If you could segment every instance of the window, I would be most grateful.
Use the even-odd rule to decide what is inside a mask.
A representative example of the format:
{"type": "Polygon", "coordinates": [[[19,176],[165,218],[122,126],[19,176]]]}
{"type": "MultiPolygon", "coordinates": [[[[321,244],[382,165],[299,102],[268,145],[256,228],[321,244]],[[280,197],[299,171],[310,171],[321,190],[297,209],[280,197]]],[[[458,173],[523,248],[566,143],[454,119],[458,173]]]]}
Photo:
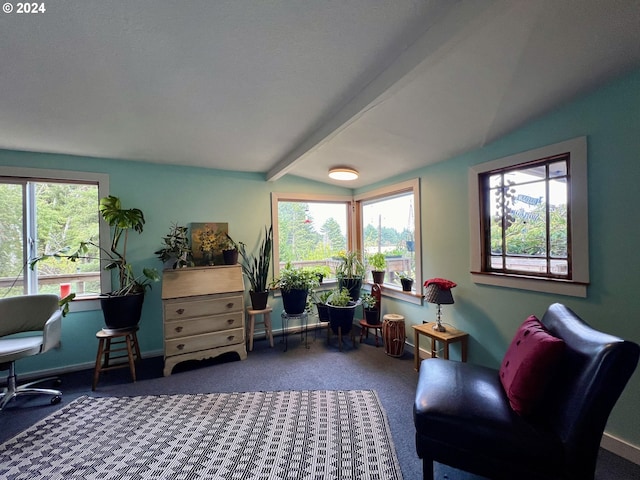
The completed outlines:
{"type": "Polygon", "coordinates": [[[40,293],[53,293],[63,296],[67,293],[76,293],[77,298],[95,297],[102,291],[101,286],[109,287],[109,277],[102,271],[98,260],[81,260],[74,263],[63,259],[50,258],[39,262],[33,270],[29,268],[29,260],[46,253],[50,254],[68,247],[74,248],[81,241],[91,238],[99,240],[101,224],[97,207],[101,196],[105,195],[109,184],[106,175],[13,168],[0,168],[0,203],[5,206],[0,213],[0,296],[9,296],[40,293]]]}
{"type": "MultiPolygon", "coordinates": [[[[419,211],[419,185],[417,179],[360,195],[356,197],[360,219],[358,235],[359,248],[367,258],[375,253],[383,253],[386,261],[384,285],[387,291],[391,289],[401,290],[400,274],[405,274],[414,279],[412,292],[421,295],[422,281],[420,267],[420,254],[419,223],[415,220],[420,218],[419,211]]],[[[370,271],[366,280],[372,281],[370,271]]]]}
{"type": "Polygon", "coordinates": [[[478,235],[472,240],[472,272],[475,281],[568,295],[585,296],[588,279],[588,256],[586,220],[586,140],[581,138],[505,158],[470,169],[470,194],[478,202],[470,208],[478,216],[472,231],[478,235]]]}
{"type": "MultiPolygon", "coordinates": [[[[354,250],[363,253],[366,261],[368,255],[379,251],[385,253],[387,264],[383,294],[416,303],[421,303],[422,276],[420,267],[419,180],[413,180],[353,197],[272,193],[272,205],[274,233],[274,276],[278,276],[280,270],[288,262],[300,267],[325,269],[324,283],[335,281],[335,267],[341,262],[337,255],[343,250],[354,250]],[[403,272],[415,278],[413,294],[402,293],[398,274],[403,272]]],[[[368,271],[364,281],[372,282],[371,275],[368,271]]]]}
{"type": "Polygon", "coordinates": [[[352,202],[350,197],[330,197],[299,194],[287,195],[273,193],[272,198],[272,212],[278,212],[273,215],[274,237],[274,274],[277,278],[280,271],[288,261],[296,267],[314,269],[323,274],[327,281],[335,280],[335,268],[339,261],[337,257],[340,251],[348,250],[351,243],[351,206],[352,202]]]}

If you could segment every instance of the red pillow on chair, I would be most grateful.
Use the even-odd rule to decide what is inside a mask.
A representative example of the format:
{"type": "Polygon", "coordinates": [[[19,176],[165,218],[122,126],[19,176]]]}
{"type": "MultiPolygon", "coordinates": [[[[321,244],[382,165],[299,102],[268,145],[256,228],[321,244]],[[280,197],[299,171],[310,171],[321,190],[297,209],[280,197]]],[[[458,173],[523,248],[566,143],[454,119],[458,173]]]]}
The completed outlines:
{"type": "Polygon", "coordinates": [[[538,400],[544,391],[546,384],[563,352],[565,345],[563,340],[551,335],[533,314],[518,329],[502,361],[499,373],[501,382],[504,388],[512,408],[520,415],[526,415],[532,413],[538,400]]]}

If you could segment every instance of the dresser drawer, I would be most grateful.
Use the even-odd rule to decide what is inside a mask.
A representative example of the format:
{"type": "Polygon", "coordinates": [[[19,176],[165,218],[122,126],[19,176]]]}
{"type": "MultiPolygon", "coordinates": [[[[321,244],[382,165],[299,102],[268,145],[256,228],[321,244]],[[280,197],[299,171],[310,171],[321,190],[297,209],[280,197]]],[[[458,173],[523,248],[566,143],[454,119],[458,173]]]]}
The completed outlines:
{"type": "Polygon", "coordinates": [[[226,346],[235,344],[244,343],[244,328],[237,328],[215,333],[209,333],[165,340],[165,356],[169,356],[226,346]]]}
{"type": "Polygon", "coordinates": [[[237,328],[243,328],[244,317],[242,311],[220,315],[191,318],[182,318],[178,320],[169,321],[165,322],[165,338],[174,338],[232,329],[237,328]]]}
{"type": "Polygon", "coordinates": [[[212,315],[221,314],[227,312],[243,312],[244,308],[242,295],[226,295],[218,297],[208,297],[197,300],[192,299],[172,301],[165,302],[164,308],[165,320],[169,321],[184,318],[199,317],[207,315],[212,315]]]}

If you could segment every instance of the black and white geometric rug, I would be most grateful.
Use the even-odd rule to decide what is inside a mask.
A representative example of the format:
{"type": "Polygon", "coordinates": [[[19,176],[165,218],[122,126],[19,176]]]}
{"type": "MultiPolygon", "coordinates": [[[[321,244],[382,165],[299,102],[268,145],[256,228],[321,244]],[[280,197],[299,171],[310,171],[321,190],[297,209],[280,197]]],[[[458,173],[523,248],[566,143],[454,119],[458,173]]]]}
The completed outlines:
{"type": "Polygon", "coordinates": [[[289,391],[124,397],[80,397],[0,446],[0,478],[32,480],[37,479],[226,479],[230,480],[305,479],[364,479],[397,480],[402,479],[386,416],[375,392],[364,390],[342,391],[289,391]]]}

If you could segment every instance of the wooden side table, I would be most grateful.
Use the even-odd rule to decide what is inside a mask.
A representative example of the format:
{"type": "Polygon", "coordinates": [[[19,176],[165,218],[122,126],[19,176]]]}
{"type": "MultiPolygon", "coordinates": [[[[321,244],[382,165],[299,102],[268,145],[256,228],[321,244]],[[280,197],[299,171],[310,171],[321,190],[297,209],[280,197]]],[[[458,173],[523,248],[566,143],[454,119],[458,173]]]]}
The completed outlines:
{"type": "Polygon", "coordinates": [[[468,333],[462,331],[449,326],[445,332],[438,331],[433,328],[436,322],[429,322],[429,323],[418,325],[413,325],[415,337],[414,367],[416,371],[419,371],[420,366],[419,339],[420,335],[425,335],[431,339],[431,357],[436,359],[437,355],[436,341],[444,344],[443,355],[444,359],[449,359],[449,345],[457,342],[461,342],[461,361],[465,363],[467,359],[468,337],[468,333]]]}

